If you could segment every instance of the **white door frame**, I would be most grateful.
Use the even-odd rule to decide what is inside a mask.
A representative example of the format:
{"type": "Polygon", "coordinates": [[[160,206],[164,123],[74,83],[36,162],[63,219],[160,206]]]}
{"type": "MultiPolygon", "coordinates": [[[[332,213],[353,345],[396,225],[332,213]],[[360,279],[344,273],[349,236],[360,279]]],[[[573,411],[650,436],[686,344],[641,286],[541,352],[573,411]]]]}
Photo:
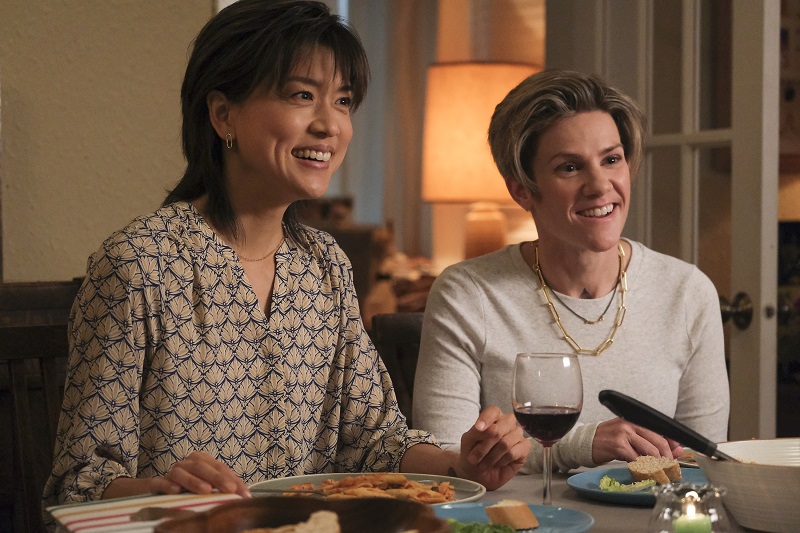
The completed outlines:
{"type": "Polygon", "coordinates": [[[776,428],[777,358],[777,231],[779,150],[780,2],[773,0],[733,2],[733,35],[732,106],[733,138],[732,213],[739,215],[732,218],[732,233],[735,237],[732,249],[732,289],[750,294],[754,309],[753,324],[745,330],[732,329],[730,337],[732,402],[731,407],[731,438],[775,437],[776,428]]]}

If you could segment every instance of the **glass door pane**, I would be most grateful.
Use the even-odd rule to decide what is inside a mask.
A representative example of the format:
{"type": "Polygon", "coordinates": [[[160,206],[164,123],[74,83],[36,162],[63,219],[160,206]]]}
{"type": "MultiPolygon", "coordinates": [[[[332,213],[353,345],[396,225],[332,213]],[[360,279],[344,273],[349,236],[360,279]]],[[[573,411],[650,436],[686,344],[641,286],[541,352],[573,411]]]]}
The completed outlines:
{"type": "Polygon", "coordinates": [[[680,257],[681,253],[680,233],[681,223],[681,163],[679,147],[661,147],[650,150],[648,160],[651,170],[651,247],[655,250],[671,256],[680,257]]]}
{"type": "Polygon", "coordinates": [[[731,260],[731,178],[730,160],[731,154],[729,147],[698,149],[699,190],[698,195],[698,267],[711,278],[719,294],[730,298],[731,286],[730,266],[731,260]]]}
{"type": "Polygon", "coordinates": [[[674,0],[658,0],[653,3],[653,41],[652,100],[653,104],[648,111],[652,126],[652,134],[678,133],[681,129],[682,104],[681,100],[682,72],[682,3],[674,0]]]}
{"type": "Polygon", "coordinates": [[[730,0],[705,0],[700,3],[700,52],[699,85],[700,89],[699,100],[699,126],[701,130],[731,128],[731,66],[732,62],[731,35],[732,25],[730,0]]]}

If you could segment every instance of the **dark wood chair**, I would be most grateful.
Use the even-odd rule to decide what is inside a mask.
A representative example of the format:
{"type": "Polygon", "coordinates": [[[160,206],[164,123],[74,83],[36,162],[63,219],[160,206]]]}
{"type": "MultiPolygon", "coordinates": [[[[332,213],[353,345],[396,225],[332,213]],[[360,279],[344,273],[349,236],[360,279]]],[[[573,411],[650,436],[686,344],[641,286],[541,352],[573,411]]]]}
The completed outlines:
{"type": "Polygon", "coordinates": [[[41,516],[41,499],[44,485],[51,469],[56,429],[62,401],[68,351],[67,323],[70,308],[80,285],[80,279],[70,282],[38,283],[0,283],[0,419],[4,427],[10,427],[11,431],[0,435],[0,524],[10,524],[9,531],[26,532],[43,532],[41,516]]]}
{"type": "Polygon", "coordinates": [[[415,374],[420,345],[421,332],[424,313],[420,312],[400,312],[402,313],[379,314],[372,317],[372,326],[371,337],[392,379],[400,410],[407,418],[409,427],[413,427],[411,414],[415,374]]]}

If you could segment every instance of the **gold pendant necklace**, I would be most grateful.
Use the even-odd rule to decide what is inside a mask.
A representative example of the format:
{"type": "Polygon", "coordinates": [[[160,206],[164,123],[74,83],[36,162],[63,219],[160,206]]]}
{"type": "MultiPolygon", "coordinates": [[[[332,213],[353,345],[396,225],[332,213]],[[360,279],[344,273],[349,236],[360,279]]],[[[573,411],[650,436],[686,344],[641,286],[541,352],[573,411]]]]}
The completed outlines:
{"type": "MultiPolygon", "coordinates": [[[[538,241],[534,243],[534,270],[538,277],[540,288],[547,302],[550,311],[565,340],[573,349],[577,354],[590,355],[598,355],[610,347],[612,344],[617,331],[622,324],[626,313],[625,299],[625,295],[627,291],[627,283],[626,272],[624,268],[624,260],[625,254],[621,244],[622,243],[618,243],[619,259],[619,264],[618,285],[620,289],[620,303],[613,326],[608,337],[596,348],[592,350],[582,348],[566,331],[556,310],[548,292],[549,288],[545,281],[539,264],[538,241]]],[[[605,314],[605,310],[598,321],[599,322],[605,314]]]]}

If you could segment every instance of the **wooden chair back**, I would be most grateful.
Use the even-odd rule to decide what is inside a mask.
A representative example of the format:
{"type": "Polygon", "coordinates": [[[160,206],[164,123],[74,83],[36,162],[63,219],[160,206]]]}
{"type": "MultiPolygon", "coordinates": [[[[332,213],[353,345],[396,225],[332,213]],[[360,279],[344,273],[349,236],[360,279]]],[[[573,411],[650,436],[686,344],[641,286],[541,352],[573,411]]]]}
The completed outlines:
{"type": "Polygon", "coordinates": [[[421,332],[424,313],[420,312],[400,312],[398,313],[380,314],[373,316],[371,337],[391,377],[401,412],[406,416],[409,427],[413,427],[411,415],[415,374],[420,345],[421,332]]]}
{"type": "Polygon", "coordinates": [[[44,531],[41,516],[41,501],[44,485],[52,467],[52,456],[63,393],[68,352],[67,322],[70,308],[80,285],[80,279],[71,282],[37,283],[0,283],[0,421],[12,431],[0,437],[0,523],[12,524],[11,531],[26,532],[44,531]]]}

